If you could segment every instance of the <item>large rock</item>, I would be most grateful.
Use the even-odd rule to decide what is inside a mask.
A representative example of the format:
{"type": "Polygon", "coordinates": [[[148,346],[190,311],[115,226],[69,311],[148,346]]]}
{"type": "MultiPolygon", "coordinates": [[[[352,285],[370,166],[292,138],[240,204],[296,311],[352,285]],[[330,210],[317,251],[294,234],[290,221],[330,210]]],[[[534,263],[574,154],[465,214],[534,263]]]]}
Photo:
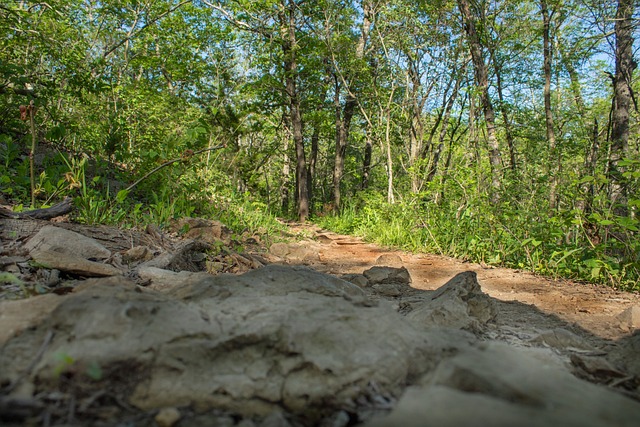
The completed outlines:
{"type": "Polygon", "coordinates": [[[96,261],[98,260],[103,261],[111,257],[111,252],[98,242],[93,239],[72,231],[53,226],[43,226],[23,247],[31,253],[43,251],[67,255],[82,259],[96,261]]]}
{"type": "Polygon", "coordinates": [[[82,276],[112,276],[122,274],[121,270],[109,264],[103,262],[111,257],[111,252],[95,240],[72,231],[52,226],[45,226],[24,245],[29,252],[34,261],[47,268],[55,269],[82,276]]]}
{"type": "Polygon", "coordinates": [[[468,349],[445,361],[433,372],[427,375],[420,385],[409,388],[389,416],[369,423],[366,427],[425,426],[453,427],[498,426],[569,426],[582,427],[601,426],[636,427],[640,418],[640,403],[609,390],[578,379],[568,373],[548,351],[519,349],[499,343],[491,343],[479,349],[468,349]]]}
{"type": "MultiPolygon", "coordinates": [[[[345,281],[298,267],[270,266],[239,276],[222,275],[214,277],[194,276],[167,294],[149,291],[140,292],[123,279],[123,286],[101,285],[99,281],[66,299],[38,326],[9,341],[0,352],[0,383],[13,380],[26,369],[47,331],[51,329],[56,333],[29,378],[39,390],[56,385],[61,371],[78,380],[87,366],[101,366],[107,382],[111,376],[120,381],[119,390],[130,390],[129,403],[145,410],[192,405],[199,410],[222,409],[247,417],[263,417],[279,409],[304,417],[309,423],[344,409],[355,409],[357,402],[382,400],[387,401],[400,392],[406,382],[433,367],[449,351],[444,334],[419,332],[384,302],[372,303],[358,287],[345,281]],[[61,367],[61,359],[70,365],[61,367]]],[[[91,396],[91,391],[83,388],[83,396],[91,396]]],[[[104,382],[93,387],[105,387],[104,382]]]]}

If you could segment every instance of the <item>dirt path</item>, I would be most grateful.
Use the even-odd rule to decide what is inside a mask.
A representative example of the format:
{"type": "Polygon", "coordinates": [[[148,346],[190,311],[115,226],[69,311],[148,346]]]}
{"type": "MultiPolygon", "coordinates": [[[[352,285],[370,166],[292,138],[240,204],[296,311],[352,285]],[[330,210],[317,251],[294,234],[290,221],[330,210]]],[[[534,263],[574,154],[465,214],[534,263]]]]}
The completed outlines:
{"type": "Polygon", "coordinates": [[[569,323],[574,324],[596,336],[607,339],[617,339],[629,334],[630,330],[616,317],[631,306],[640,306],[640,295],[617,291],[611,288],[560,280],[554,280],[522,271],[503,268],[484,268],[480,265],[432,254],[412,254],[395,250],[389,250],[373,244],[368,244],[357,238],[329,232],[312,225],[294,225],[293,231],[309,235],[320,244],[320,265],[314,267],[331,274],[361,273],[375,264],[379,257],[384,254],[394,254],[402,258],[402,264],[410,273],[413,281],[412,286],[424,290],[434,290],[441,286],[458,273],[465,271],[475,271],[483,290],[491,296],[502,301],[514,301],[534,306],[543,313],[554,315],[569,323]]]}

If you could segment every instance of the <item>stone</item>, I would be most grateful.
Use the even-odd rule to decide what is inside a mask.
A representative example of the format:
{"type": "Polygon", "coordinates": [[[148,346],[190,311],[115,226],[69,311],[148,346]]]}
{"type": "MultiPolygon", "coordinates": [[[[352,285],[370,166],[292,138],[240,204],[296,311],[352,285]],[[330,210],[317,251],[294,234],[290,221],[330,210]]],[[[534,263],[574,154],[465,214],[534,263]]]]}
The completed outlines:
{"type": "Polygon", "coordinates": [[[226,226],[219,221],[209,220],[201,218],[182,218],[170,224],[172,231],[177,232],[182,235],[183,238],[200,240],[206,243],[211,244],[221,241],[226,241],[231,232],[226,226]]]}
{"type": "Polygon", "coordinates": [[[367,278],[363,275],[361,274],[346,274],[341,276],[342,279],[354,284],[362,288],[368,287],[369,286],[369,282],[367,278]]]}
{"type": "Polygon", "coordinates": [[[79,258],[87,260],[108,260],[111,256],[111,252],[98,242],[93,239],[72,231],[53,226],[43,226],[23,247],[31,253],[35,251],[40,252],[46,252],[69,255],[75,258],[79,258]]]}
{"type": "Polygon", "coordinates": [[[381,266],[385,266],[394,267],[398,268],[403,266],[403,261],[401,257],[395,254],[384,254],[379,256],[376,260],[376,265],[381,266]]]}
{"type": "Polygon", "coordinates": [[[564,329],[557,328],[557,329],[542,332],[529,341],[534,344],[540,344],[560,350],[567,350],[577,352],[591,353],[599,351],[584,339],[573,333],[564,329]]]}
{"type": "Polygon", "coordinates": [[[497,314],[496,302],[487,295],[483,293],[477,279],[476,273],[469,271],[457,275],[427,297],[425,302],[416,305],[413,310],[406,316],[409,320],[430,328],[443,327],[480,331],[490,322],[494,320],[497,314]]]}
{"type": "MultiPolygon", "coordinates": [[[[216,408],[247,418],[262,418],[279,409],[313,422],[342,410],[355,409],[355,402],[368,396],[374,383],[376,393],[389,396],[397,395],[407,382],[434,366],[451,345],[442,335],[418,330],[385,303],[373,304],[359,287],[343,280],[305,268],[272,265],[240,275],[193,275],[164,293],[132,289],[129,281],[123,280],[123,286],[113,286],[113,279],[103,287],[97,279],[93,285],[67,296],[41,324],[8,341],[0,351],[0,383],[9,382],[31,362],[32,349],[51,328],[56,332],[30,377],[40,388],[57,384],[59,378],[57,354],[64,353],[79,366],[98,363],[106,373],[113,365],[123,372],[138,372],[134,375],[119,375],[121,389],[132,389],[128,403],[146,411],[168,407],[191,406],[201,412],[216,408]]],[[[102,389],[105,385],[98,382],[94,387],[102,389]]]]}
{"type": "Polygon", "coordinates": [[[25,299],[0,301],[0,332],[0,347],[11,337],[21,333],[25,330],[38,324],[45,320],[56,307],[63,301],[64,297],[53,294],[46,294],[44,295],[35,296],[25,299]]]}
{"type": "Polygon", "coordinates": [[[147,261],[152,260],[154,256],[153,251],[149,247],[145,246],[136,246],[126,251],[123,255],[123,261],[129,263],[137,262],[142,261],[147,261]]]}
{"type": "Polygon", "coordinates": [[[620,323],[620,327],[624,330],[628,331],[632,331],[636,329],[640,329],[640,306],[635,305],[626,309],[621,313],[617,317],[620,323]]]}
{"type": "Polygon", "coordinates": [[[420,426],[431,425],[444,427],[475,426],[545,426],[556,425],[582,427],[635,426],[640,418],[640,403],[608,389],[576,378],[563,369],[562,364],[554,360],[550,350],[538,351],[514,348],[500,343],[489,343],[479,348],[468,348],[440,364],[436,370],[426,375],[418,385],[409,387],[396,406],[387,417],[370,421],[365,427],[420,426]]]}
{"type": "Polygon", "coordinates": [[[408,270],[404,267],[399,268],[391,267],[374,266],[374,267],[364,271],[363,274],[368,280],[370,284],[404,284],[409,285],[411,282],[411,278],[408,270]]]}
{"type": "Polygon", "coordinates": [[[285,258],[289,253],[290,252],[289,245],[286,243],[280,242],[276,242],[271,245],[269,251],[271,254],[281,258],[285,258]]]}
{"type": "Polygon", "coordinates": [[[173,407],[166,407],[161,409],[160,409],[154,418],[156,422],[159,427],[172,427],[179,421],[181,417],[181,413],[177,408],[173,407]]]}
{"type": "Polygon", "coordinates": [[[46,268],[55,269],[81,276],[88,277],[99,277],[121,275],[122,271],[111,265],[100,262],[95,262],[70,254],[62,252],[54,252],[50,250],[36,249],[30,253],[34,261],[46,268]]]}
{"type": "Polygon", "coordinates": [[[185,280],[190,278],[195,275],[201,275],[206,273],[197,273],[186,271],[176,272],[149,266],[143,266],[138,269],[138,275],[144,282],[150,282],[151,287],[157,290],[161,290],[177,286],[185,280]]]}

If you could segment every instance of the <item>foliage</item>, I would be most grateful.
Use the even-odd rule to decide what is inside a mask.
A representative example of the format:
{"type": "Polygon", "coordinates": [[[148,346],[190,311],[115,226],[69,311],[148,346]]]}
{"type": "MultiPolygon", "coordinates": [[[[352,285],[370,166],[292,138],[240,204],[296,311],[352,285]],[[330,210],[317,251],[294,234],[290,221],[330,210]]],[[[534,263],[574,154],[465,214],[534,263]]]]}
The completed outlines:
{"type": "MultiPolygon", "coordinates": [[[[172,218],[195,215],[221,219],[239,233],[259,229],[271,237],[282,230],[276,216],[290,217],[300,199],[298,170],[307,173],[312,211],[320,224],[408,250],[430,251],[487,263],[638,290],[639,262],[640,156],[637,111],[630,109],[629,140],[612,142],[612,79],[616,74],[616,2],[549,1],[552,89],[550,112],[544,106],[542,21],[539,1],[473,1],[473,14],[489,73],[489,92],[494,111],[500,165],[490,164],[486,120],[461,18],[460,2],[356,1],[343,2],[127,0],[100,1],[54,0],[46,2],[8,0],[0,8],[0,197],[17,210],[29,205],[31,124],[20,119],[20,107],[35,103],[37,148],[34,158],[34,204],[45,206],[68,195],[76,199],[75,220],[140,228],[149,223],[167,224],[172,218]],[[303,144],[295,145],[291,110],[297,105],[301,120],[303,144]],[[337,144],[345,114],[350,114],[348,140],[337,144]],[[501,181],[499,199],[487,198],[494,176],[501,181]],[[553,116],[555,145],[549,140],[547,112],[553,116]],[[191,154],[221,144],[225,148],[196,156],[191,154]],[[180,161],[153,171],[174,158],[180,161]],[[333,205],[337,194],[342,194],[340,206],[333,205]]],[[[638,94],[638,80],[631,69],[629,84],[638,94]]],[[[640,23],[635,12],[629,25],[640,23]]]]}

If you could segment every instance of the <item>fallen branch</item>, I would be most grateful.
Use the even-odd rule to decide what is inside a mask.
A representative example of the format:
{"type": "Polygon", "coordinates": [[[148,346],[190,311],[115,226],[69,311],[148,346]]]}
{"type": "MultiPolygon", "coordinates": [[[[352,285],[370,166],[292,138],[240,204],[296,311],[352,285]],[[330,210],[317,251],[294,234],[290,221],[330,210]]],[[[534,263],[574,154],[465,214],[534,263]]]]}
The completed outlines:
{"type": "Polygon", "coordinates": [[[212,151],[226,147],[225,143],[215,147],[211,147],[186,154],[187,152],[180,157],[175,159],[170,160],[164,163],[153,169],[132,184],[122,191],[128,192],[132,189],[147,178],[161,169],[174,163],[187,160],[194,156],[207,152],[212,151]]]}
{"type": "Polygon", "coordinates": [[[73,208],[73,198],[67,197],[61,202],[48,208],[38,209],[22,212],[14,212],[8,209],[0,208],[0,218],[23,219],[37,219],[48,220],[71,212],[73,208]]]}

